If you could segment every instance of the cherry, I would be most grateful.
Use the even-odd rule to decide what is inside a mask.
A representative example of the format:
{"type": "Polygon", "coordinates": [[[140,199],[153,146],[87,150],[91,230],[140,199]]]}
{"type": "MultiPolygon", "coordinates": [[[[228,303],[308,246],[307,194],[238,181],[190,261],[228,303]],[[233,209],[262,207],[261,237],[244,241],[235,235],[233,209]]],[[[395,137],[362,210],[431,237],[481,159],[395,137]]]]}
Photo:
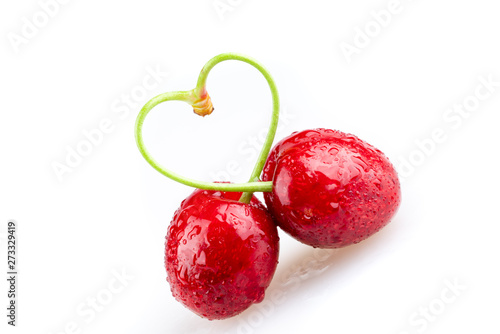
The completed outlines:
{"type": "Polygon", "coordinates": [[[352,135],[325,129],[317,129],[296,132],[279,142],[273,149],[266,162],[263,172],[263,181],[273,181],[273,191],[264,193],[265,200],[268,208],[279,226],[286,232],[303,243],[316,247],[327,248],[337,248],[360,242],[378,231],[387,224],[396,212],[400,203],[400,186],[396,171],[384,154],[369,144],[352,135]]]}
{"type": "Polygon", "coordinates": [[[135,131],[136,142],[140,152],[148,163],[160,173],[180,183],[197,188],[181,205],[175,214],[167,234],[165,249],[165,265],[167,272],[167,279],[174,297],[188,308],[200,316],[210,319],[224,319],[238,314],[253,304],[261,301],[275,271],[278,260],[278,239],[277,228],[268,211],[252,194],[257,191],[271,191],[272,182],[261,182],[259,178],[275,136],[279,115],[279,96],[274,80],[266,69],[254,59],[236,53],[226,53],[216,56],[207,62],[201,71],[195,88],[188,91],[167,92],[154,97],[143,106],[136,120],[135,131]],[[256,68],[265,78],[271,91],[273,111],[268,133],[248,182],[237,184],[199,181],[182,176],[166,168],[157,162],[146,149],[142,133],[143,124],[150,111],[159,104],[169,101],[182,101],[188,103],[197,115],[204,116],[211,114],[214,109],[206,88],[207,77],[214,65],[227,60],[236,60],[244,62],[256,68]]]}
{"type": "Polygon", "coordinates": [[[201,190],[197,189],[183,201],[179,209],[175,213],[167,234],[165,248],[165,265],[172,292],[175,298],[195,313],[210,320],[227,318],[242,312],[252,304],[263,300],[265,290],[270,283],[278,263],[279,239],[276,226],[265,207],[253,196],[249,204],[238,202],[242,193],[201,190]]]}

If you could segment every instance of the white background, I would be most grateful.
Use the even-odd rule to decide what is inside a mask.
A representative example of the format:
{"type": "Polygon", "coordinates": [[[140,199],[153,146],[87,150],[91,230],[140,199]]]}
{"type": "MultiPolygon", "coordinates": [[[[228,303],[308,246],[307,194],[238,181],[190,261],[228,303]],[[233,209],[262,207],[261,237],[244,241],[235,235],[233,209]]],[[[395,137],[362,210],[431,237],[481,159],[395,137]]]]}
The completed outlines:
{"type": "MultiPolygon", "coordinates": [[[[1,333],[313,333],[497,333],[500,293],[498,264],[500,224],[498,212],[499,191],[498,162],[500,87],[496,87],[463,119],[446,111],[465,101],[472,102],[481,77],[500,81],[499,5],[492,0],[457,1],[401,0],[398,13],[382,29],[371,14],[388,8],[390,1],[306,1],[222,0],[230,9],[218,13],[212,0],[182,1],[76,1],[60,4],[46,23],[38,1],[5,1],[0,5],[1,49],[0,76],[0,182],[1,262],[5,262],[5,235],[7,219],[17,220],[19,244],[18,327],[6,326],[7,285],[3,277],[0,285],[1,333]],[[160,175],[143,160],[134,144],[133,123],[142,105],[150,98],[166,91],[192,89],[203,64],[217,54],[229,51],[245,53],[261,61],[272,72],[280,90],[283,115],[277,140],[297,130],[318,127],[334,128],[357,135],[385,152],[404,177],[403,200],[398,215],[384,230],[361,244],[321,254],[281,233],[280,263],[265,302],[230,320],[210,322],[195,316],[172,298],[163,265],[165,232],[176,208],[192,190],[160,175]],[[54,162],[64,164],[69,151],[87,140],[83,131],[91,131],[108,118],[113,127],[81,162],[59,180],[53,168],[54,162]],[[141,97],[141,86],[150,69],[168,73],[141,97]],[[34,15],[39,28],[16,46],[11,41],[15,33],[19,38],[34,15]],[[348,62],[340,46],[355,43],[359,46],[348,62]],[[446,140],[432,145],[427,140],[440,128],[446,140]],[[372,28],[370,40],[363,45],[358,30],[372,28]],[[87,304],[93,297],[106,303],[96,312],[87,304]],[[114,280],[115,273],[124,271],[130,278],[125,285],[114,280]],[[417,141],[427,142],[427,156],[420,151],[417,141]],[[448,288],[451,283],[461,286],[455,293],[448,288]],[[123,101],[134,93],[130,107],[123,101]]],[[[186,104],[162,104],[151,113],[144,127],[146,144],[157,159],[182,174],[206,180],[230,171],[232,181],[245,182],[253,166],[251,142],[267,125],[270,115],[270,93],[261,75],[245,63],[229,62],[218,64],[209,77],[208,86],[216,111],[205,119],[194,115],[186,104]]]]}

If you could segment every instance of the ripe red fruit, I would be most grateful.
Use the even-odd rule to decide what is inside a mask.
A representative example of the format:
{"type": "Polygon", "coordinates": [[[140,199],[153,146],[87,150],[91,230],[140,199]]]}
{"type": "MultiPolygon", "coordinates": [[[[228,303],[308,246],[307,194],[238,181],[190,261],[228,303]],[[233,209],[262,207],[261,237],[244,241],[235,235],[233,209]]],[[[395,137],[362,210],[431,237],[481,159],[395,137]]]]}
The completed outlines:
{"type": "Polygon", "coordinates": [[[197,314],[210,320],[228,318],[241,312],[252,304],[262,301],[265,290],[270,283],[278,263],[279,239],[276,226],[265,207],[254,196],[248,205],[237,201],[242,193],[201,190],[197,189],[183,201],[173,218],[166,237],[165,265],[167,272],[167,279],[170,284],[172,293],[176,299],[197,314]]]}
{"type": "Polygon", "coordinates": [[[316,129],[294,133],[277,144],[270,153],[263,171],[263,181],[273,181],[273,192],[263,193],[268,208],[280,227],[291,236],[308,245],[324,248],[337,248],[360,242],[373,234],[386,225],[397,211],[400,201],[400,185],[395,169],[382,152],[354,136],[337,131],[322,129],[316,129]]]}

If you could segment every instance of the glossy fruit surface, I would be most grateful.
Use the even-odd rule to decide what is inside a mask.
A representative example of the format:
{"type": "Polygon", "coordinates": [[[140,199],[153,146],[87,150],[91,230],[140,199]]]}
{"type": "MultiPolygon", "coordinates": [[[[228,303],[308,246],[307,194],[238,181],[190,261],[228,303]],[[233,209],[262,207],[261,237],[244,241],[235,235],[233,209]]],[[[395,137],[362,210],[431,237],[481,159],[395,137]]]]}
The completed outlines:
{"type": "Polygon", "coordinates": [[[166,239],[165,265],[167,272],[167,279],[170,284],[172,293],[176,299],[197,314],[210,320],[228,318],[241,312],[252,304],[262,301],[265,290],[270,283],[278,263],[279,241],[276,226],[265,207],[254,196],[249,204],[237,202],[242,193],[201,190],[197,189],[189,197],[184,200],[174,216],[168,231],[166,239]]]}
{"type": "Polygon", "coordinates": [[[303,243],[316,247],[327,248],[337,248],[360,242],[379,230],[388,223],[398,209],[401,197],[399,181],[395,169],[383,153],[367,143],[350,134],[324,129],[315,129],[294,133],[281,141],[273,148],[266,162],[262,177],[262,181],[273,181],[273,191],[264,194],[268,208],[280,227],[286,232],[303,243]]]}

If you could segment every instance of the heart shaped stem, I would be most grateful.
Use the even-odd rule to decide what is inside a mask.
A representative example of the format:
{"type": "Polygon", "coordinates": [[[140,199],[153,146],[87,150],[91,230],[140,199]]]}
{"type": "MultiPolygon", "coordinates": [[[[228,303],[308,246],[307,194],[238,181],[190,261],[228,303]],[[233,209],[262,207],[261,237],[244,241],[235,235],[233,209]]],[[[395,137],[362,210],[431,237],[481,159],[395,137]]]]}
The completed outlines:
{"type": "Polygon", "coordinates": [[[279,97],[276,85],[273,79],[269,73],[262,65],[252,58],[240,54],[232,53],[225,53],[217,56],[208,61],[203,68],[200,73],[196,87],[190,91],[186,91],[170,92],[158,95],[146,103],[140,112],[137,118],[135,128],[135,134],[136,142],[140,152],[148,163],[154,168],[162,174],[174,180],[183,184],[201,189],[239,192],[243,192],[239,202],[249,203],[251,199],[253,192],[268,192],[272,190],[272,182],[259,182],[259,177],[262,171],[273,142],[278,124],[279,114],[279,97]],[[251,175],[249,182],[240,184],[226,183],[218,183],[198,181],[184,177],[161,166],[154,160],[144,146],[142,135],[142,127],[147,114],[157,105],[163,102],[176,100],[177,101],[183,101],[191,105],[195,113],[202,116],[209,115],[213,110],[212,103],[206,89],[206,80],[211,69],[217,64],[227,60],[237,60],[245,62],[255,67],[265,78],[271,90],[273,105],[273,110],[268,133],[263,146],[251,175]]]}

